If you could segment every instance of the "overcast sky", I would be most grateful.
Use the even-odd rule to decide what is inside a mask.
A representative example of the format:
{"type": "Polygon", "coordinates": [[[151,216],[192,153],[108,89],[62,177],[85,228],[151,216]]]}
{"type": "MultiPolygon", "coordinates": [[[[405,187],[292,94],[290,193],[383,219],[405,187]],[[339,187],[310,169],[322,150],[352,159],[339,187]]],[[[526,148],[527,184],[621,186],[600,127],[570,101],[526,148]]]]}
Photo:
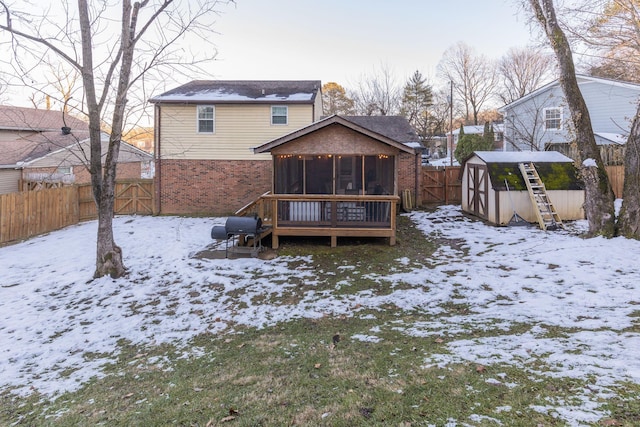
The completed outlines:
{"type": "Polygon", "coordinates": [[[405,81],[416,69],[433,81],[438,63],[447,48],[461,41],[489,57],[497,59],[511,47],[525,47],[535,41],[526,18],[516,7],[516,0],[488,0],[480,2],[473,0],[271,0],[237,0],[235,5],[225,6],[215,26],[219,34],[215,42],[219,52],[218,60],[212,68],[212,79],[319,79],[324,83],[335,81],[345,86],[384,67],[388,68],[400,81],[405,81]]]}

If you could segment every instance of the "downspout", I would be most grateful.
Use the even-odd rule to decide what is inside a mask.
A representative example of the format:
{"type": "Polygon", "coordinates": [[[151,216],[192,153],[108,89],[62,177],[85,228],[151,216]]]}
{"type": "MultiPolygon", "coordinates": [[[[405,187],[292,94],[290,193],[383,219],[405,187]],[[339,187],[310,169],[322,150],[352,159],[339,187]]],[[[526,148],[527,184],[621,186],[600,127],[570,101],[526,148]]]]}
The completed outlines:
{"type": "Polygon", "coordinates": [[[161,187],[162,169],[160,157],[161,157],[161,146],[160,142],[161,138],[161,108],[159,104],[155,105],[156,114],[155,127],[156,131],[154,133],[155,141],[154,152],[156,172],[155,174],[156,192],[156,214],[160,214],[161,210],[161,187]]]}

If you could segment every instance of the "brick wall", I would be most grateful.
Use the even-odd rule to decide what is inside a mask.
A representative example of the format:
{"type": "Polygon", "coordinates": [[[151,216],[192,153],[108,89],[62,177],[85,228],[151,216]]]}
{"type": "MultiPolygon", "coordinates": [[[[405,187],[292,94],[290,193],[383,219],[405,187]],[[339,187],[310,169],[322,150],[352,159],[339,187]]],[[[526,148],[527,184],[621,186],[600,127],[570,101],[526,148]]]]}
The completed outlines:
{"type": "Polygon", "coordinates": [[[160,214],[206,214],[220,216],[229,215],[256,199],[267,191],[271,190],[272,172],[272,160],[160,160],[156,168],[156,185],[160,192],[160,214]]]}
{"type": "Polygon", "coordinates": [[[398,194],[401,195],[403,190],[407,189],[411,190],[415,198],[416,196],[420,197],[420,191],[416,187],[416,156],[408,153],[399,153],[398,169],[398,194]]]}

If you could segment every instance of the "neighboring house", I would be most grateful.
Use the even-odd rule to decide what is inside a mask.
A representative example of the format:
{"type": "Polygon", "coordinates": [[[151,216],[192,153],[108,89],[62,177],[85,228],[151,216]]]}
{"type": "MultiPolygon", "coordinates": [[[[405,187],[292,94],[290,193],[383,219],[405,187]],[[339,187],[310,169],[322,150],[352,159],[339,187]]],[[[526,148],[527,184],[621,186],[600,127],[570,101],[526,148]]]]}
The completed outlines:
{"type": "Polygon", "coordinates": [[[277,249],[280,236],[326,236],[331,238],[331,246],[336,246],[338,236],[388,237],[391,245],[395,244],[396,210],[402,191],[406,190],[419,195],[420,163],[420,152],[414,148],[418,137],[404,117],[386,116],[343,116],[333,115],[254,148],[255,153],[270,153],[273,165],[273,182],[270,195],[262,196],[263,212],[271,212],[272,246],[277,249]]]}
{"type": "MultiPolygon", "coordinates": [[[[88,124],[81,120],[57,111],[7,106],[0,106],[0,194],[22,191],[24,182],[37,183],[85,183],[91,181],[87,167],[89,156],[89,141],[88,124]]],[[[153,168],[151,155],[123,142],[120,150],[117,173],[119,178],[140,178],[152,174],[153,168]]],[[[107,136],[103,134],[103,142],[106,148],[107,136]]]]}
{"type": "MultiPolygon", "coordinates": [[[[561,148],[575,141],[569,109],[558,79],[525,96],[501,108],[499,112],[503,114],[505,127],[504,131],[506,151],[559,149],[566,153],[568,151],[561,148]]],[[[577,75],[580,90],[588,108],[597,144],[617,144],[626,141],[632,120],[635,115],[640,95],[640,85],[631,83],[587,76],[577,75]]]]}
{"type": "Polygon", "coordinates": [[[462,210],[497,225],[507,225],[515,213],[529,223],[537,222],[536,214],[525,182],[519,167],[520,163],[533,162],[542,181],[545,185],[547,193],[561,220],[576,220],[584,218],[583,206],[585,198],[585,193],[572,159],[553,151],[528,151],[514,152],[476,151],[464,161],[462,175],[462,210]]]}
{"type": "MultiPolygon", "coordinates": [[[[504,123],[493,123],[494,139],[494,150],[503,150],[504,128],[504,123]]],[[[465,135],[470,134],[475,134],[483,136],[484,132],[484,125],[469,125],[463,127],[463,131],[465,135]]],[[[460,127],[452,132],[453,136],[454,144],[454,151],[459,139],[460,127]]]]}
{"type": "Polygon", "coordinates": [[[317,80],[305,81],[232,81],[201,80],[188,83],[150,99],[155,107],[156,211],[163,214],[202,214],[223,215],[232,213],[271,189],[273,174],[271,158],[268,154],[254,155],[252,148],[308,125],[322,117],[321,81],[317,80]]]}

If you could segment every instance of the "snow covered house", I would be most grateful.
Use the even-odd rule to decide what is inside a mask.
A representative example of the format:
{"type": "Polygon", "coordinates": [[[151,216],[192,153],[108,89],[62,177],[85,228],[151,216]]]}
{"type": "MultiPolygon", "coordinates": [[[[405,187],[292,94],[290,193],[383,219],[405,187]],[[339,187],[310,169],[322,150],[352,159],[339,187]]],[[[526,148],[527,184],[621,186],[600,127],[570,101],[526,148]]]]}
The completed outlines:
{"type": "Polygon", "coordinates": [[[507,152],[485,151],[476,151],[464,162],[462,172],[462,210],[496,225],[507,225],[515,213],[529,223],[536,223],[537,217],[524,178],[518,166],[522,163],[533,162],[542,181],[546,188],[549,199],[553,204],[561,220],[573,220],[584,219],[583,205],[585,198],[583,186],[573,162],[571,159],[555,151],[513,151],[507,152]]]}
{"type": "Polygon", "coordinates": [[[271,158],[268,154],[254,155],[252,148],[315,122],[322,117],[321,82],[317,80],[299,81],[267,81],[253,80],[241,81],[196,80],[149,99],[155,106],[156,208],[157,213],[170,214],[197,213],[219,215],[229,214],[256,199],[271,188],[273,172],[271,158]]]}
{"type": "MultiPolygon", "coordinates": [[[[571,119],[564,95],[558,80],[556,80],[513,102],[500,108],[499,112],[504,115],[504,134],[506,150],[555,150],[565,153],[570,153],[566,146],[574,141],[571,119]]],[[[640,98],[640,85],[632,83],[580,75],[577,78],[580,90],[588,108],[597,145],[619,145],[625,142],[640,98]]]]}
{"type": "MultiPolygon", "coordinates": [[[[87,167],[89,156],[89,135],[87,123],[70,115],[64,115],[59,111],[8,106],[0,106],[0,194],[22,191],[25,181],[32,184],[47,183],[90,183],[90,175],[87,167]]],[[[137,179],[148,177],[145,174],[153,170],[151,155],[123,141],[119,154],[117,173],[119,179],[128,178],[137,179]]],[[[104,145],[103,154],[106,154],[106,144],[108,138],[105,134],[103,140],[104,145]]]]}

